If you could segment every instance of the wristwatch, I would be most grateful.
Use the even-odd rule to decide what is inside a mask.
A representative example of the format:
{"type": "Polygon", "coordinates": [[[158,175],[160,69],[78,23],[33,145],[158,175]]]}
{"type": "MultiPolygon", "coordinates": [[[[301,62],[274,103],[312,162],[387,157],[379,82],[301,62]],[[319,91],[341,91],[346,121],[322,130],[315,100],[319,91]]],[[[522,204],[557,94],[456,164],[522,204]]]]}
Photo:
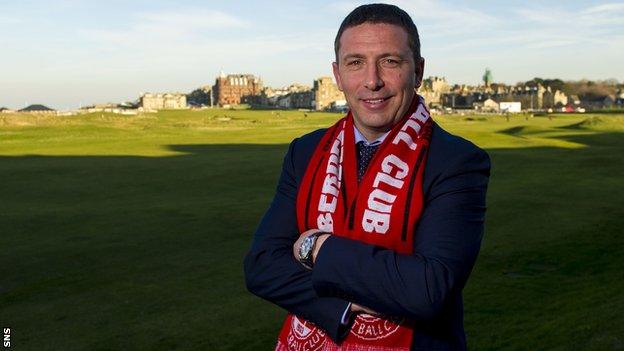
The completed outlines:
{"type": "Polygon", "coordinates": [[[316,244],[317,238],[321,235],[330,233],[319,231],[312,234],[308,236],[302,241],[298,251],[299,251],[299,261],[307,268],[311,270],[313,267],[313,259],[312,254],[314,250],[316,244]]]}

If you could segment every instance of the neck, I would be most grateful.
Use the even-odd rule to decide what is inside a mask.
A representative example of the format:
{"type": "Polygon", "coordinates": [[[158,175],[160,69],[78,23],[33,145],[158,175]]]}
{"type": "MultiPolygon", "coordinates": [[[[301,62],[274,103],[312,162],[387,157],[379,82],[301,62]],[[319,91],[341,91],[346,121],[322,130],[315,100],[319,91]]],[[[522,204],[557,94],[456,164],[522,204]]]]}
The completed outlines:
{"type": "Polygon", "coordinates": [[[358,128],[362,134],[366,139],[369,143],[374,141],[378,139],[382,136],[389,131],[389,130],[377,132],[367,132],[363,131],[358,128]]]}

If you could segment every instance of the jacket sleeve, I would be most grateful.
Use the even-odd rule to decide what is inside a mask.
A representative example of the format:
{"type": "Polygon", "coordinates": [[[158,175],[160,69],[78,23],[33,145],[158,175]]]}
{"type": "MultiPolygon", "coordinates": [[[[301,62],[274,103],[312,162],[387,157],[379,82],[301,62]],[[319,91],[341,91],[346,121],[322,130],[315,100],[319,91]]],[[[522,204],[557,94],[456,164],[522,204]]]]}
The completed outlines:
{"type": "Polygon", "coordinates": [[[417,320],[428,320],[441,314],[445,303],[453,294],[460,293],[474,265],[479,250],[484,228],[485,200],[490,167],[489,157],[482,149],[473,148],[474,152],[464,152],[463,156],[456,157],[437,177],[427,195],[423,212],[415,230],[413,254],[399,254],[391,250],[336,236],[327,239],[319,251],[313,271],[313,284],[319,296],[339,296],[353,302],[369,307],[382,314],[405,317],[417,320]]]}
{"type": "Polygon", "coordinates": [[[295,260],[292,253],[292,246],[299,236],[296,217],[296,198],[298,187],[295,171],[294,162],[297,138],[291,144],[285,157],[276,193],[269,208],[262,219],[254,235],[252,246],[244,261],[244,267],[247,289],[254,294],[275,304],[298,316],[310,321],[327,332],[333,340],[338,340],[345,331],[345,327],[341,323],[341,317],[349,302],[335,297],[319,297],[313,287],[311,273],[295,260]]]}

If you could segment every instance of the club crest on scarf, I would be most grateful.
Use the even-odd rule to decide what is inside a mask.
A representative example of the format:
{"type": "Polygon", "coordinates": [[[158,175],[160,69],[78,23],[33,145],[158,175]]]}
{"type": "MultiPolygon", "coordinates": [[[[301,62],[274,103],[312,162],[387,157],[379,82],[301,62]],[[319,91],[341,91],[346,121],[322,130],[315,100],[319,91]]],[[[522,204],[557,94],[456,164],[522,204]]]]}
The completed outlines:
{"type": "Polygon", "coordinates": [[[355,319],[354,323],[350,331],[350,333],[363,340],[377,340],[382,339],[392,334],[398,330],[402,321],[402,318],[389,318],[387,319],[376,317],[369,315],[358,315],[355,319]]]}
{"type": "MultiPolygon", "coordinates": [[[[422,211],[423,203],[422,182],[433,122],[425,106],[423,97],[416,95],[406,115],[391,129],[373,157],[361,181],[357,181],[357,166],[353,118],[351,111],[326,131],[313,154],[299,186],[297,198],[297,214],[298,228],[301,233],[316,228],[340,236],[393,250],[401,254],[410,254],[413,250],[413,232],[422,211]]],[[[277,350],[340,350],[365,350],[372,351],[409,350],[413,333],[412,322],[399,318],[358,315],[347,336],[338,346],[325,334],[318,338],[319,334],[307,331],[320,330],[308,322],[304,323],[307,330],[292,321],[300,318],[289,314],[279,336],[277,350]],[[295,343],[289,335],[298,335],[302,338],[295,343]]]]}

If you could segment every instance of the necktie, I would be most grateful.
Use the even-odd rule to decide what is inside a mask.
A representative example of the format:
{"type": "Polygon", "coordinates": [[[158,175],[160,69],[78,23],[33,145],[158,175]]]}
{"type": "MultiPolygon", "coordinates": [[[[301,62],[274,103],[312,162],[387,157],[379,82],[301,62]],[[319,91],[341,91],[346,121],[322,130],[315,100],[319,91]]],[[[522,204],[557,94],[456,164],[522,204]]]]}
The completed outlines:
{"type": "Polygon", "coordinates": [[[358,182],[360,182],[370,162],[379,146],[379,144],[373,145],[366,145],[365,141],[361,141],[356,144],[357,148],[357,159],[358,167],[357,172],[358,182]]]}

